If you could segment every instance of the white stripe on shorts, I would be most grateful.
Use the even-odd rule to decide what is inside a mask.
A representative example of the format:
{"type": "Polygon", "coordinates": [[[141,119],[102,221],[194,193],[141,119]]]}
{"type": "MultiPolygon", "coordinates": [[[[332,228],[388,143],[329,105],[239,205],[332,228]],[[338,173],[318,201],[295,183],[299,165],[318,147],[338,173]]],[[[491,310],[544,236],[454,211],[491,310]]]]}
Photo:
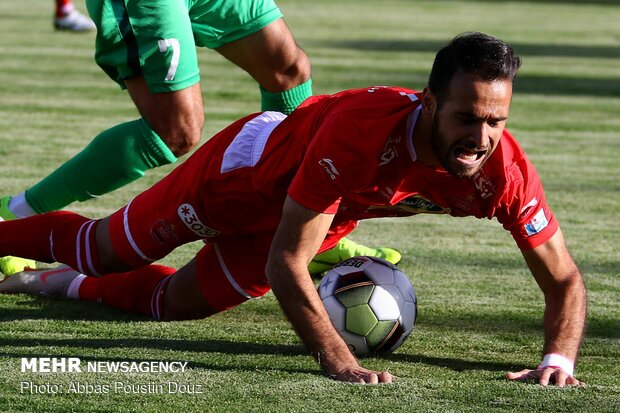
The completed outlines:
{"type": "Polygon", "coordinates": [[[249,299],[254,298],[241,287],[236,281],[233,277],[226,265],[218,245],[217,243],[213,243],[216,254],[221,268],[229,282],[235,289],[238,292],[243,296],[249,299]]]}
{"type": "Polygon", "coordinates": [[[133,200],[131,200],[126,206],[123,212],[123,221],[126,238],[136,253],[143,259],[152,263],[154,260],[145,255],[140,249],[133,238],[129,227],[128,216],[128,210],[133,200]]]}
{"type": "Polygon", "coordinates": [[[162,317],[160,308],[159,304],[161,291],[164,284],[168,281],[167,278],[169,277],[163,277],[160,281],[155,288],[151,297],[151,313],[155,320],[160,321],[162,317]]]}
{"type": "Polygon", "coordinates": [[[81,273],[85,273],[84,269],[82,265],[81,254],[81,239],[84,228],[88,223],[88,221],[81,225],[76,236],[76,247],[75,245],[76,253],[76,260],[77,270],[81,273]]]}
{"type": "Polygon", "coordinates": [[[95,222],[96,221],[92,220],[90,222],[89,220],[89,225],[86,231],[85,240],[86,252],[87,264],[91,275],[99,276],[99,274],[95,269],[93,264],[91,248],[90,241],[90,234],[92,230],[93,226],[95,222]]]}

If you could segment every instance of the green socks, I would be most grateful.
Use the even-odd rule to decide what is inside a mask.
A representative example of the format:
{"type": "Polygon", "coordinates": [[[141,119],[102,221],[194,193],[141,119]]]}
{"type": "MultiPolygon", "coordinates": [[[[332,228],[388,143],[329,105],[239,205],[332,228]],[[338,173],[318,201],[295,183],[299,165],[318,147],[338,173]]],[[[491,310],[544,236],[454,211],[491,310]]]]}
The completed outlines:
{"type": "Polygon", "coordinates": [[[118,125],[101,133],[84,149],[34,186],[27,190],[25,194],[28,203],[38,214],[62,209],[74,201],[84,201],[108,193],[144,176],[146,170],[175,162],[176,158],[164,142],[147,123],[143,118],[118,125]]]}
{"type": "Polygon", "coordinates": [[[307,98],[312,95],[312,81],[310,78],[309,80],[291,89],[290,89],[283,92],[271,93],[260,87],[261,97],[261,107],[262,111],[277,111],[285,114],[289,114],[307,98]]]}
{"type": "MultiPolygon", "coordinates": [[[[38,183],[25,192],[26,201],[38,214],[62,209],[74,201],[84,201],[108,193],[142,177],[147,170],[175,162],[176,158],[167,146],[143,118],[118,125],[101,133],[83,150],[38,183]]],[[[291,89],[278,93],[272,93],[261,88],[262,110],[273,110],[287,114],[291,112],[308,97],[312,95],[312,81],[309,80],[291,89]]]]}

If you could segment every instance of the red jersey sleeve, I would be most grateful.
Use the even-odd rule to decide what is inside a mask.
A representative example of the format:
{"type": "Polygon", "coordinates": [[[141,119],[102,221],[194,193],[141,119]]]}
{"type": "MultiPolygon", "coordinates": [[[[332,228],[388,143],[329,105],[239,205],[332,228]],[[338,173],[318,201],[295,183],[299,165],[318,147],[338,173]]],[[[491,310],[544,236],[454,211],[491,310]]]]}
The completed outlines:
{"type": "Polygon", "coordinates": [[[554,235],[558,228],[558,224],[553,213],[547,204],[541,181],[534,167],[524,154],[520,159],[513,163],[510,168],[506,171],[507,187],[502,197],[502,205],[497,213],[497,217],[506,230],[510,231],[518,246],[522,250],[534,248],[544,243],[554,235]]]}
{"type": "Polygon", "coordinates": [[[373,177],[377,162],[377,154],[384,143],[379,139],[367,139],[371,137],[377,137],[366,123],[363,128],[353,114],[345,112],[338,112],[326,117],[324,121],[317,131],[289,188],[288,193],[295,201],[304,206],[318,212],[336,214],[342,196],[346,193],[364,187],[373,177]]]}

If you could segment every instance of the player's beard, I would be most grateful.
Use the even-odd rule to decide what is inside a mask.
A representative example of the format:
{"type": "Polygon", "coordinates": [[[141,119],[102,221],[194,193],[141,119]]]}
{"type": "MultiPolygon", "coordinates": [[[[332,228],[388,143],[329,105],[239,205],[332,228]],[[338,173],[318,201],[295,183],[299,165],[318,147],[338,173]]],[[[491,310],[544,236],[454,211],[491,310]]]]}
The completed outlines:
{"type": "Polygon", "coordinates": [[[435,155],[443,167],[451,174],[459,178],[467,179],[472,177],[481,169],[483,164],[487,161],[492,151],[492,147],[490,143],[485,147],[477,147],[470,142],[467,138],[451,143],[447,140],[444,134],[440,131],[437,113],[434,114],[432,123],[431,132],[431,146],[435,155]],[[473,151],[486,152],[477,159],[475,164],[467,164],[462,162],[457,159],[457,152],[460,148],[466,148],[473,151]]]}

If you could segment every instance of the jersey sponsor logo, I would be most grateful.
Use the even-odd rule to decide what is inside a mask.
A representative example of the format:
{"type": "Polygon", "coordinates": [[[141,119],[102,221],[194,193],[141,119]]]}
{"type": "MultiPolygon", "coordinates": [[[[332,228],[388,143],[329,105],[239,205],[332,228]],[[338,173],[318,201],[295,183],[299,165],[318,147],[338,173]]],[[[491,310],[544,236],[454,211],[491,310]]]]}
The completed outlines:
{"type": "Polygon", "coordinates": [[[220,234],[220,232],[207,226],[201,222],[196,213],[194,209],[190,204],[184,203],[178,207],[178,214],[182,221],[190,230],[196,234],[201,237],[212,237],[216,236],[220,234]]]}
{"type": "Polygon", "coordinates": [[[338,171],[334,165],[332,160],[327,158],[323,158],[317,163],[322,166],[331,179],[335,181],[336,177],[340,175],[338,171]]]}
{"type": "Polygon", "coordinates": [[[540,209],[528,223],[524,225],[525,230],[528,236],[532,236],[537,234],[547,227],[548,223],[547,218],[543,209],[540,209]]]}
{"type": "Polygon", "coordinates": [[[404,199],[392,206],[372,206],[368,209],[383,209],[394,210],[412,214],[420,214],[424,213],[433,214],[448,214],[451,212],[450,208],[444,208],[419,195],[415,195],[404,199]]]}
{"type": "Polygon", "coordinates": [[[479,192],[482,199],[485,199],[493,196],[496,190],[495,184],[481,171],[478,171],[472,179],[476,188],[479,192]]]}
{"type": "Polygon", "coordinates": [[[534,207],[538,204],[538,200],[535,198],[533,198],[530,202],[525,205],[520,212],[520,216],[519,219],[520,219],[528,215],[534,207]]]}
{"type": "Polygon", "coordinates": [[[404,210],[417,213],[447,214],[451,212],[449,208],[444,208],[434,203],[423,197],[418,195],[415,195],[404,199],[396,205],[400,207],[404,210]]]}
{"type": "Polygon", "coordinates": [[[385,165],[390,162],[398,156],[398,152],[396,146],[401,140],[400,136],[396,137],[390,137],[386,143],[381,154],[379,166],[385,165]]]}

